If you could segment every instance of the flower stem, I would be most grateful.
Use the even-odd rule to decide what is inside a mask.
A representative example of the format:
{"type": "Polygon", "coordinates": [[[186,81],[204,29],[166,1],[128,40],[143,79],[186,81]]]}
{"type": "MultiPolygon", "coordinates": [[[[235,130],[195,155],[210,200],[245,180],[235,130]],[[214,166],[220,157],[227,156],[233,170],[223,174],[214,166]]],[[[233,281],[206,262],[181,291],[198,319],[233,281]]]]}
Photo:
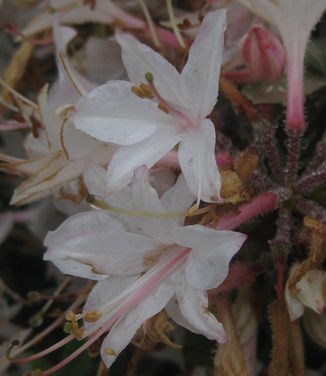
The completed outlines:
{"type": "Polygon", "coordinates": [[[242,205],[238,208],[239,214],[229,213],[221,217],[216,227],[217,230],[230,230],[234,229],[243,223],[252,218],[258,215],[260,215],[273,210],[276,208],[277,196],[272,192],[264,192],[253,199],[250,203],[242,205]]]}

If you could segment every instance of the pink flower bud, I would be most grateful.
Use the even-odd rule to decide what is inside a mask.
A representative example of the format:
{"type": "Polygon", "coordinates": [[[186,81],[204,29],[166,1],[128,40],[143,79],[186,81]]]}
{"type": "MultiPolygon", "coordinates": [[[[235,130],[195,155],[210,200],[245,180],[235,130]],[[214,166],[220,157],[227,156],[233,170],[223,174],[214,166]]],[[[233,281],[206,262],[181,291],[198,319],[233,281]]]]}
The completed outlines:
{"type": "Polygon", "coordinates": [[[253,25],[244,38],[241,48],[241,57],[246,66],[244,69],[232,71],[227,73],[227,76],[235,81],[242,82],[256,82],[260,81],[267,82],[273,82],[280,78],[283,72],[285,64],[285,54],[284,49],[280,41],[267,29],[260,25],[253,25]]]}

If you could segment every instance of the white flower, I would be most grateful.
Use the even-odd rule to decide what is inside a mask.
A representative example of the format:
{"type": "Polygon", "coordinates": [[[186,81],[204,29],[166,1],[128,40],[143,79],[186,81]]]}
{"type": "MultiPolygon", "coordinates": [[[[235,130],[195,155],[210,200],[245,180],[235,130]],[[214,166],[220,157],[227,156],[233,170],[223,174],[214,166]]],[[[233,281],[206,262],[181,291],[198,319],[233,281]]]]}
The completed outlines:
{"type": "MultiPolygon", "coordinates": [[[[66,76],[63,65],[59,57],[59,51],[65,51],[68,43],[73,39],[76,34],[72,28],[55,26],[54,31],[58,69],[59,70],[58,79],[51,89],[48,97],[48,85],[44,86],[39,93],[36,108],[31,108],[33,115],[43,126],[37,130],[37,136],[32,132],[28,135],[24,145],[29,159],[5,165],[6,168],[18,171],[29,176],[15,191],[11,201],[12,204],[24,204],[39,199],[52,193],[54,189],[60,188],[65,184],[72,181],[82,175],[84,169],[90,163],[107,164],[116,148],[112,145],[104,144],[75,129],[71,119],[66,117],[65,111],[79,96],[72,84],[66,76]]],[[[88,89],[93,85],[74,72],[74,76],[88,89]]],[[[27,114],[25,119],[29,121],[27,114]]]]}
{"type": "Polygon", "coordinates": [[[121,46],[123,60],[131,82],[119,81],[111,81],[89,93],[77,102],[74,119],[75,127],[100,140],[122,145],[114,155],[108,169],[107,188],[109,193],[116,192],[130,182],[137,167],[144,165],[150,168],[179,143],[178,156],[180,165],[190,189],[198,198],[208,202],[221,201],[220,192],[221,181],[215,158],[215,132],[214,125],[207,117],[215,105],[218,92],[218,84],[223,48],[223,35],[225,27],[225,11],[210,12],[204,19],[198,34],[189,52],[188,60],[181,74],[165,59],[146,45],[142,44],[130,35],[120,34],[116,37],[121,46]],[[142,89],[146,75],[148,83],[142,96],[142,89]],[[150,100],[151,91],[155,98],[150,100]],[[132,85],[142,85],[140,88],[132,85]]]}
{"type": "Polygon", "coordinates": [[[294,320],[300,317],[304,312],[304,308],[308,307],[315,311],[317,314],[321,315],[325,306],[324,291],[326,284],[326,274],[324,271],[315,269],[310,270],[295,284],[295,292],[289,288],[289,284],[293,275],[298,267],[298,264],[294,264],[290,271],[290,275],[285,288],[285,296],[291,320],[294,320]]]}
{"type": "MultiPolygon", "coordinates": [[[[246,236],[232,231],[218,231],[198,225],[182,226],[183,218],[175,219],[164,219],[172,211],[185,212],[194,200],[194,196],[188,191],[184,178],[180,176],[176,184],[159,198],[156,191],[149,184],[147,171],[137,170],[135,180],[123,190],[107,199],[108,204],[138,216],[113,216],[102,210],[81,213],[69,218],[55,231],[48,234],[44,242],[48,249],[44,256],[44,260],[50,260],[64,273],[99,281],[89,296],[82,314],[76,318],[84,318],[84,336],[90,336],[96,331],[95,338],[87,340],[93,341],[113,326],[103,343],[101,351],[102,357],[107,366],[111,365],[115,358],[131,340],[142,323],[166,307],[169,314],[176,322],[197,333],[203,334],[209,339],[225,342],[226,336],[222,326],[208,309],[208,300],[206,290],[217,287],[226,277],[230,260],[243,244],[246,236]],[[88,319],[95,316],[95,320],[88,319]]],[[[102,193],[105,170],[94,166],[89,172],[86,182],[90,191],[97,194],[102,193]]]]}
{"type": "Polygon", "coordinates": [[[326,0],[316,0],[312,1],[304,0],[237,0],[242,4],[249,8],[258,15],[277,27],[283,41],[287,56],[288,74],[287,109],[287,116],[286,121],[288,130],[303,130],[305,126],[304,114],[303,73],[303,66],[306,47],[311,31],[320,18],[326,7],[326,0]]]}

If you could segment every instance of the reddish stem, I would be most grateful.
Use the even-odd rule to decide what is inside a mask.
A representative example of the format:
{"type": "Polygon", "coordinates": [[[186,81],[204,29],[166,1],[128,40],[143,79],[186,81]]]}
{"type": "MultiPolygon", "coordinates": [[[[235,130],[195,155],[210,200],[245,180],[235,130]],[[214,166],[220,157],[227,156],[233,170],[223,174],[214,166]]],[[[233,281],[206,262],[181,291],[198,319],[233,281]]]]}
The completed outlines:
{"type": "Polygon", "coordinates": [[[272,192],[264,192],[258,196],[253,199],[250,203],[242,205],[237,209],[240,213],[239,214],[229,213],[221,217],[216,227],[217,230],[230,230],[234,229],[243,223],[252,218],[270,211],[274,210],[276,207],[277,196],[272,192]]]}

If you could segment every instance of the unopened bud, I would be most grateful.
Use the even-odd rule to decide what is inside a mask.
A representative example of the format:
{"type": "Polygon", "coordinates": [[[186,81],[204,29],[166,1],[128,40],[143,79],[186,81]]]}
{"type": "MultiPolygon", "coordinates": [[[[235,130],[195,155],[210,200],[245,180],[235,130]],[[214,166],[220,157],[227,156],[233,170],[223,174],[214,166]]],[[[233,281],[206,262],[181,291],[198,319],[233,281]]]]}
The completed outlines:
{"type": "Polygon", "coordinates": [[[278,80],[281,76],[283,72],[285,64],[285,53],[282,43],[268,30],[260,25],[254,25],[249,30],[243,40],[241,47],[241,58],[246,66],[244,69],[227,72],[226,76],[235,81],[242,82],[272,82],[278,80]]]}

